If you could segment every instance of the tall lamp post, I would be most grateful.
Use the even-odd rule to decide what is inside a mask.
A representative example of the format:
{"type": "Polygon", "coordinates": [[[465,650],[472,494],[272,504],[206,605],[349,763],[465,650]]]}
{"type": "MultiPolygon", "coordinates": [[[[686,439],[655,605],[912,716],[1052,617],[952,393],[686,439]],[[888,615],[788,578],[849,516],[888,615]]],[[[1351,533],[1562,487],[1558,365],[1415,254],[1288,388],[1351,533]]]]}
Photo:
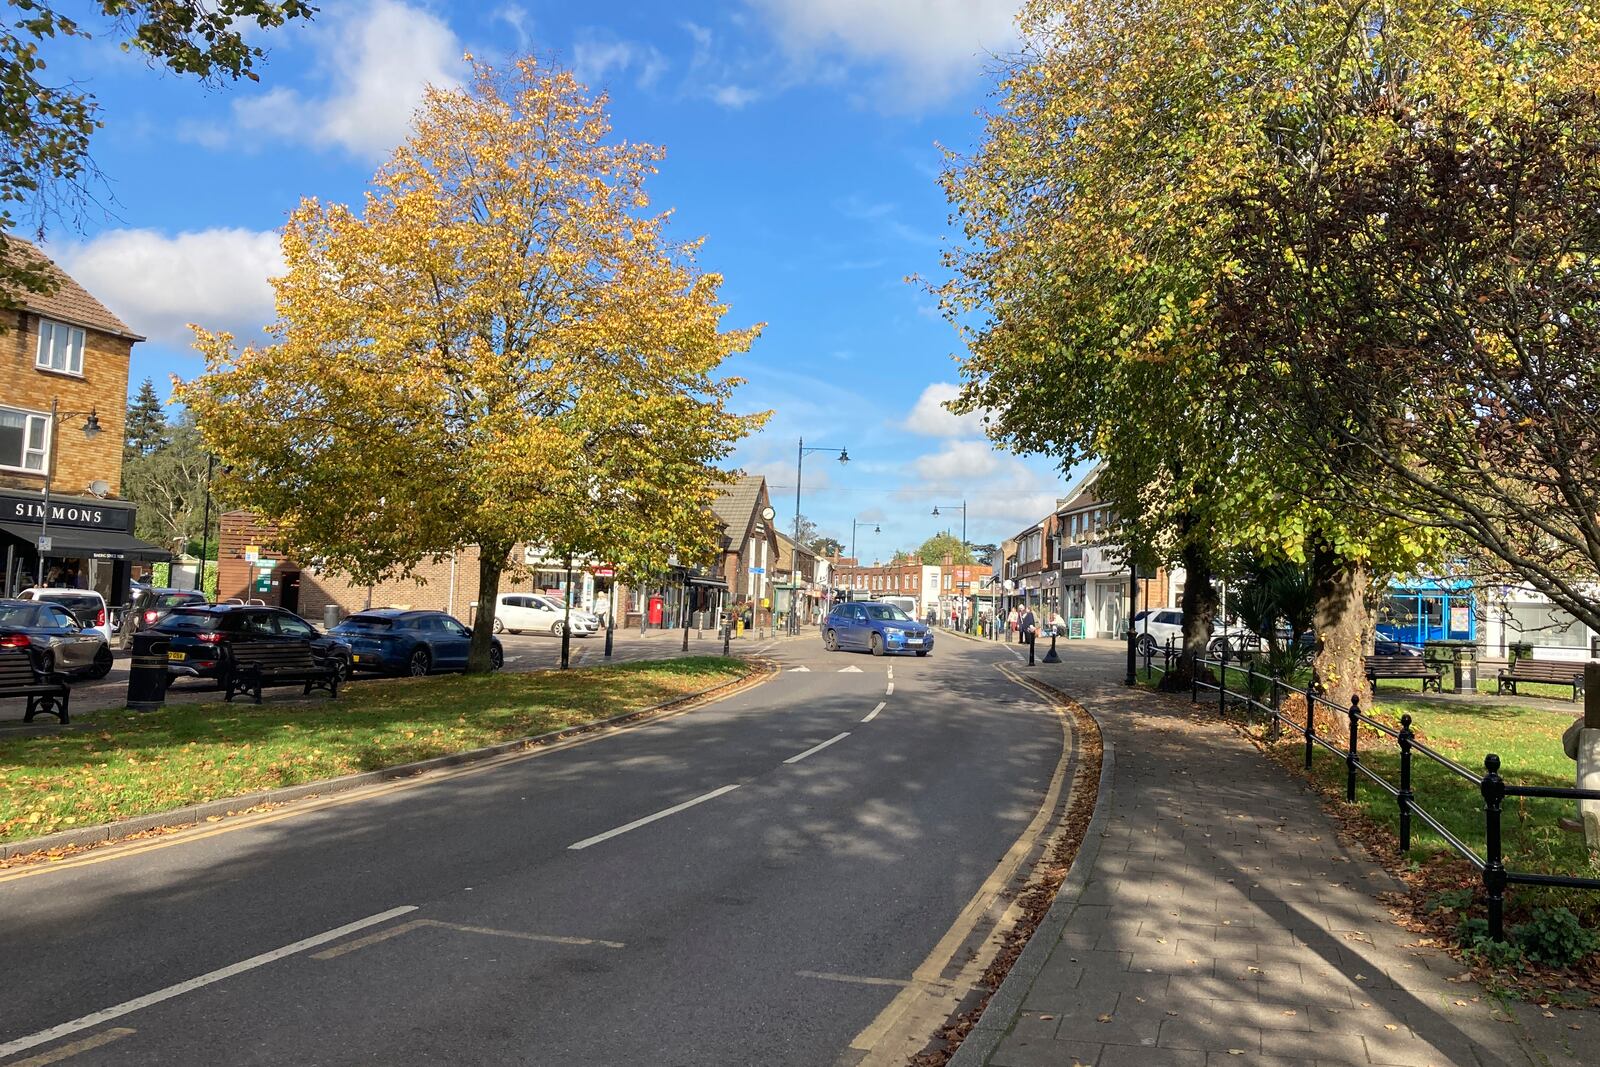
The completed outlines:
{"type": "MultiPolygon", "coordinates": [[[[944,510],[951,511],[959,509],[962,515],[962,531],[961,542],[964,555],[967,550],[966,521],[967,515],[967,505],[964,500],[960,505],[945,505],[944,510]]],[[[932,515],[936,517],[940,516],[941,512],[940,506],[936,505],[932,510],[932,515]]],[[[967,607],[965,594],[962,598],[963,610],[967,607]]],[[[968,583],[962,583],[966,585],[970,585],[970,578],[968,583]]],[[[969,566],[963,562],[964,567],[969,566]]],[[[962,573],[970,573],[966,571],[962,573]]]]}
{"type": "MultiPolygon", "coordinates": [[[[858,528],[870,524],[858,519],[852,519],[851,548],[851,557],[857,570],[860,568],[859,558],[856,553],[856,533],[858,528]]],[[[881,526],[875,522],[872,522],[872,533],[881,534],[881,526]]]]}
{"type": "MultiPolygon", "coordinates": [[[[849,460],[847,449],[818,446],[806,446],[800,437],[797,448],[797,464],[793,540],[796,551],[800,546],[801,494],[803,478],[803,462],[806,455],[813,452],[838,452],[837,460],[841,464],[847,464],[849,460]]],[[[791,561],[791,584],[789,612],[790,620],[789,633],[798,633],[798,585],[796,578],[798,572],[797,561],[791,561]]]]}
{"type": "Polygon", "coordinates": [[[211,454],[208,458],[208,465],[204,493],[203,526],[200,559],[194,587],[196,591],[203,592],[209,542],[209,534],[211,495],[211,482],[216,462],[215,456],[211,454]]]}
{"type": "Polygon", "coordinates": [[[42,585],[45,579],[47,558],[50,546],[49,531],[49,519],[51,508],[51,492],[56,453],[56,429],[60,421],[87,415],[82,431],[86,440],[93,440],[101,431],[96,409],[92,408],[90,412],[72,411],[60,411],[58,398],[53,398],[50,411],[50,441],[43,488],[43,507],[41,512],[40,535],[38,543],[38,584],[42,585]]]}

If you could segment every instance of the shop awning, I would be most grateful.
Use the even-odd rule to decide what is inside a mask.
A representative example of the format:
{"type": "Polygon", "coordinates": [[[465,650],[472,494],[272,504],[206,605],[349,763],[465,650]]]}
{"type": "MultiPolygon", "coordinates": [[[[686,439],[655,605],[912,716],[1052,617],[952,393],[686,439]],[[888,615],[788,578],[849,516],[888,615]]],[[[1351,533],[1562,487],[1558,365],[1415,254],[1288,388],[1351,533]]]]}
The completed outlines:
{"type": "MultiPolygon", "coordinates": [[[[65,526],[50,527],[48,531],[52,544],[48,554],[53,557],[116,559],[152,561],[168,561],[173,557],[170,551],[148,543],[124,532],[65,526]]],[[[0,523],[0,531],[21,541],[31,549],[37,542],[40,533],[38,525],[28,524],[0,523]]]]}
{"type": "Polygon", "coordinates": [[[718,578],[697,576],[691,576],[686,580],[689,585],[697,587],[726,590],[728,587],[726,581],[718,578]]]}

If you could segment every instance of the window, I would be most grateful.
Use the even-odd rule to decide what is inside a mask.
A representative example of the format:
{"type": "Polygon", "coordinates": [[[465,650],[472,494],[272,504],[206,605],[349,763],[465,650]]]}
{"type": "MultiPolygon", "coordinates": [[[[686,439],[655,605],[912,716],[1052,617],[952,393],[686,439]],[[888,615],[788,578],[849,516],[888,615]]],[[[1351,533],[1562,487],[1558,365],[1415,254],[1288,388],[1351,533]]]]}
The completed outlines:
{"type": "Polygon", "coordinates": [[[82,375],[84,331],[81,329],[41,319],[40,324],[36,366],[41,369],[77,375],[82,375]]]}
{"type": "Polygon", "coordinates": [[[1528,643],[1543,647],[1583,648],[1588,644],[1586,627],[1564,610],[1553,605],[1533,603],[1507,603],[1505,607],[1505,630],[1509,641],[1528,643]]]}
{"type": "Polygon", "coordinates": [[[279,615],[277,619],[280,634],[308,640],[314,639],[316,635],[310,626],[302,620],[289,615],[279,615]]]}
{"type": "Polygon", "coordinates": [[[48,416],[18,409],[0,408],[0,466],[41,473],[45,472],[48,441],[48,416]]]}
{"type": "Polygon", "coordinates": [[[943,576],[943,587],[947,590],[951,589],[952,585],[952,575],[946,571],[943,576]]]}

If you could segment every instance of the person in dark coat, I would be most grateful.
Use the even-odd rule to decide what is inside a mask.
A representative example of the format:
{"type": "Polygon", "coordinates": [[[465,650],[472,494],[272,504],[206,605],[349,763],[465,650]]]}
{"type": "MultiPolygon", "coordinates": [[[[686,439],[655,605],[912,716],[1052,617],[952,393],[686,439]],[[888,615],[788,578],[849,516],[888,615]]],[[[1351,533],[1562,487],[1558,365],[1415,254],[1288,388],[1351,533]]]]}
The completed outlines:
{"type": "Polygon", "coordinates": [[[1035,665],[1035,645],[1038,629],[1038,620],[1031,607],[1025,606],[1018,621],[1020,638],[1028,645],[1028,662],[1030,666],[1035,665]]]}

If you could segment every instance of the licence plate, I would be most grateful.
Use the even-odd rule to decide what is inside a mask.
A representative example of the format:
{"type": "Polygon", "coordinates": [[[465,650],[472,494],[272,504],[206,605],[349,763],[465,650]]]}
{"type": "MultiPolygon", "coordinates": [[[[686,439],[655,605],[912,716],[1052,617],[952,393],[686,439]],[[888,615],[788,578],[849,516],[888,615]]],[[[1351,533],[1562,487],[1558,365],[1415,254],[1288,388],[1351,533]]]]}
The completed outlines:
{"type": "Polygon", "coordinates": [[[186,658],[186,654],[181,651],[169,651],[167,655],[170,661],[182,661],[186,658]]]}
{"type": "Polygon", "coordinates": [[[353,654],[351,657],[352,662],[361,662],[361,655],[357,654],[353,654]]]}
{"type": "Polygon", "coordinates": [[[906,644],[913,645],[923,644],[923,638],[919,637],[912,637],[907,639],[906,644]]]}

